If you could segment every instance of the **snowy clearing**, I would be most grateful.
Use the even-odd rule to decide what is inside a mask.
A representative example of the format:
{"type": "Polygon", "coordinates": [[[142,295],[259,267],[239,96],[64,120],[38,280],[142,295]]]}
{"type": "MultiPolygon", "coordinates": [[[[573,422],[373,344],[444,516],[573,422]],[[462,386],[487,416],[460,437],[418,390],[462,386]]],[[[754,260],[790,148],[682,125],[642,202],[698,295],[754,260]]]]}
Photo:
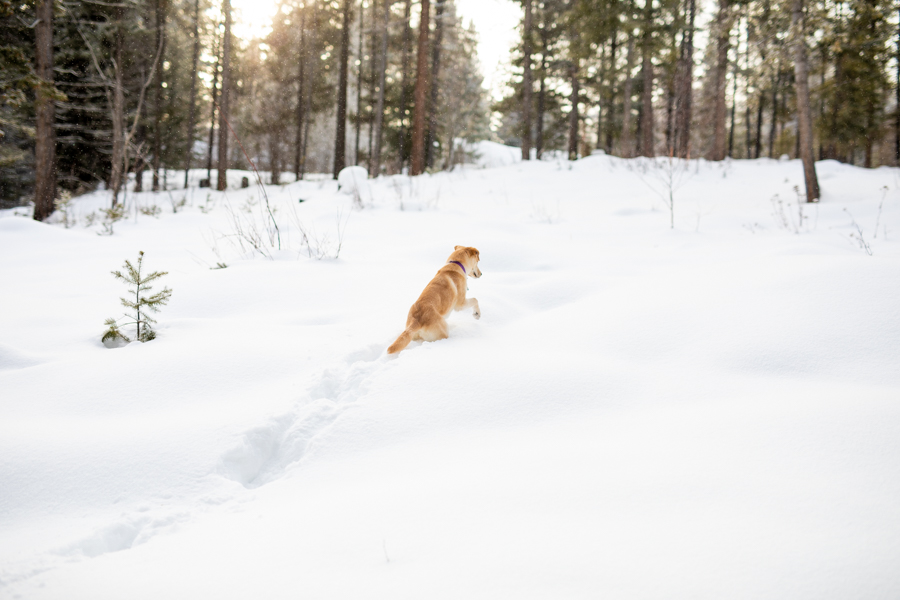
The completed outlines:
{"type": "Polygon", "coordinates": [[[256,185],[223,193],[197,188],[127,195],[126,214],[107,236],[95,211],[109,206],[106,191],[76,198],[68,211],[69,229],[0,212],[0,597],[33,599],[286,598],[897,598],[900,583],[900,171],[818,162],[822,203],[798,206],[795,186],[803,186],[800,161],[654,163],[594,156],[579,161],[518,164],[428,176],[379,178],[348,195],[327,179],[267,187],[268,207],[256,185]],[[450,338],[386,356],[384,351],[401,331],[410,305],[457,244],[478,247],[484,276],[468,286],[481,305],[481,321],[464,312],[450,316],[450,338]],[[158,339],[109,350],[100,343],[104,319],[120,316],[125,287],[109,274],[139,253],[174,294],[158,316],[158,339]],[[674,229],[670,229],[668,182],[674,182],[674,229]]]}

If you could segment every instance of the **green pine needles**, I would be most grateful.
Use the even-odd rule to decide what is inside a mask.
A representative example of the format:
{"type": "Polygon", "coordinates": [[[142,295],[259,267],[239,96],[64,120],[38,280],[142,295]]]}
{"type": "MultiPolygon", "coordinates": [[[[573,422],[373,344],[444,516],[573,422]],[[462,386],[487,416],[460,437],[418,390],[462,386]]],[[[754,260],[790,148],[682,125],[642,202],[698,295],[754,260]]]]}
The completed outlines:
{"type": "Polygon", "coordinates": [[[153,272],[146,275],[142,274],[142,263],[144,252],[140,250],[135,268],[127,259],[124,264],[124,273],[120,271],[112,271],[113,275],[130,286],[129,291],[132,296],[120,298],[122,305],[132,311],[123,317],[132,320],[121,323],[111,317],[104,322],[108,327],[101,340],[106,346],[113,346],[132,341],[120,331],[119,327],[123,325],[136,325],[136,339],[141,342],[146,342],[155,338],[156,334],[151,325],[157,322],[148,313],[158,313],[162,305],[166,305],[173,291],[167,287],[153,295],[146,295],[152,288],[149,283],[167,274],[167,272],[153,272]]]}

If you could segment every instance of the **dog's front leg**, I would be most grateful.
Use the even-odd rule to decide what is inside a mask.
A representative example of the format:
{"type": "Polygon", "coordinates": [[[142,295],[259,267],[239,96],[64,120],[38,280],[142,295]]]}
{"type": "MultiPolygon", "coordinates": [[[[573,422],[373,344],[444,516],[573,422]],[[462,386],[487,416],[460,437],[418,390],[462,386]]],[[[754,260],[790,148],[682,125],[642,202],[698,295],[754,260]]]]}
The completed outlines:
{"type": "Polygon", "coordinates": [[[477,299],[473,298],[468,298],[464,303],[462,308],[474,307],[473,311],[473,315],[475,319],[480,319],[481,314],[479,305],[477,299]]]}

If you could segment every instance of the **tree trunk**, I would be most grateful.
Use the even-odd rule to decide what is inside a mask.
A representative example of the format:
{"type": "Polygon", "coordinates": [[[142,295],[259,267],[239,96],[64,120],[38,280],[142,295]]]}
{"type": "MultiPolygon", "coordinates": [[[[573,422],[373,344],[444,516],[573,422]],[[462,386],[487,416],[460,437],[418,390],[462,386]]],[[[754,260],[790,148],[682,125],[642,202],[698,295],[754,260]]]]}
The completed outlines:
{"type": "Polygon", "coordinates": [[[608,155],[612,153],[615,124],[616,122],[616,106],[615,102],[616,96],[617,69],[616,64],[616,56],[618,44],[618,30],[615,30],[612,35],[610,69],[609,77],[610,85],[610,89],[607,100],[606,139],[605,149],[608,155]]]}
{"type": "Polygon", "coordinates": [[[442,44],[443,40],[443,19],[445,0],[436,0],[435,23],[435,37],[432,46],[432,65],[430,79],[431,83],[430,90],[430,97],[428,109],[429,115],[425,146],[426,158],[426,166],[432,169],[434,162],[434,143],[437,138],[437,115],[439,84],[439,76],[442,44]]]}
{"type": "Polygon", "coordinates": [[[399,159],[399,170],[402,172],[406,159],[406,137],[409,130],[408,109],[408,99],[407,94],[409,78],[409,60],[411,36],[410,20],[411,4],[411,0],[406,0],[404,4],[404,21],[402,59],[402,72],[400,116],[399,159]]]}
{"type": "Polygon", "coordinates": [[[193,20],[193,34],[194,42],[193,47],[190,98],[189,115],[187,134],[187,148],[185,162],[185,181],[184,186],[186,190],[189,183],[189,171],[191,166],[192,154],[194,142],[194,131],[196,95],[196,84],[200,46],[199,33],[199,0],[195,0],[193,20]]]}
{"type": "MultiPolygon", "coordinates": [[[[896,90],[896,103],[895,126],[895,164],[900,165],[900,21],[898,21],[897,54],[897,75],[896,79],[897,83],[896,90]]],[[[898,17],[900,17],[900,9],[898,9],[898,17]]]]}
{"type": "Polygon", "coordinates": [[[733,157],[736,116],[737,81],[738,75],[738,66],[737,61],[735,61],[733,79],[733,88],[731,114],[728,140],[727,157],[733,157]]]}
{"type": "Polygon", "coordinates": [[[295,139],[295,157],[294,166],[295,180],[299,181],[301,177],[302,143],[302,138],[304,119],[304,111],[305,105],[304,100],[305,68],[307,60],[306,37],[306,7],[302,7],[301,11],[300,34],[300,46],[298,54],[298,83],[297,106],[297,125],[295,139]]]}
{"type": "Polygon", "coordinates": [[[522,107],[522,160],[530,160],[532,125],[532,74],[531,69],[532,53],[531,40],[532,18],[532,0],[524,0],[525,8],[523,35],[524,56],[523,61],[523,84],[522,107]]]}
{"type": "Polygon", "coordinates": [[[569,116],[569,129],[568,152],[568,157],[570,161],[577,160],[578,156],[579,126],[579,105],[580,83],[578,73],[578,67],[577,63],[571,63],[569,69],[570,69],[571,95],[571,108],[569,116]]]}
{"type": "Polygon", "coordinates": [[[772,112],[768,145],[768,154],[769,158],[775,158],[774,153],[774,144],[775,140],[778,115],[778,89],[781,77],[779,64],[776,72],[776,76],[773,80],[772,105],[772,112]]]}
{"type": "Polygon", "coordinates": [[[122,21],[124,17],[122,8],[117,8],[117,23],[114,44],[115,63],[114,68],[114,84],[112,102],[112,115],[113,137],[111,164],[110,188],[112,192],[112,207],[117,206],[118,196],[122,186],[125,151],[125,132],[124,99],[122,59],[122,51],[124,43],[124,32],[122,26],[122,21]]]}
{"type": "Polygon", "coordinates": [[[222,53],[222,79],[219,109],[218,171],[216,190],[223,191],[227,189],[228,151],[228,118],[230,107],[230,89],[231,79],[230,68],[231,34],[232,17],[231,0],[223,0],[223,9],[225,20],[225,28],[223,34],[222,53]]]}
{"type": "Polygon", "coordinates": [[[362,117],[362,78],[364,67],[364,10],[362,0],[360,3],[360,11],[358,41],[358,57],[359,63],[357,71],[357,87],[356,110],[355,136],[354,165],[359,165],[359,153],[362,117]]]}
{"type": "Polygon", "coordinates": [[[372,172],[372,165],[374,138],[374,116],[376,97],[376,60],[375,60],[377,41],[377,30],[376,26],[377,18],[377,0],[371,0],[372,14],[371,12],[370,45],[371,57],[369,63],[370,68],[369,79],[369,88],[368,101],[369,107],[368,130],[368,140],[367,171],[372,172]]]}
{"type": "Polygon", "coordinates": [[[381,49],[379,57],[379,84],[378,97],[375,115],[375,138],[373,150],[372,169],[370,176],[374,177],[381,173],[381,151],[383,135],[384,106],[385,96],[386,74],[390,12],[390,0],[384,0],[383,20],[381,38],[381,49]]]}
{"type": "Polygon", "coordinates": [[[641,155],[646,156],[654,156],[654,119],[652,98],[654,77],[652,59],[652,35],[653,17],[652,0],[645,0],[644,17],[642,36],[642,69],[643,79],[642,102],[641,137],[641,155]]]}
{"type": "Polygon", "coordinates": [[[36,73],[43,83],[36,91],[35,111],[36,115],[35,146],[35,204],[33,218],[38,221],[43,221],[53,213],[56,193],[56,160],[54,122],[55,124],[55,106],[52,92],[54,80],[53,67],[53,0],[39,0],[36,9],[37,22],[35,26],[36,50],[36,73]]]}
{"type": "Polygon", "coordinates": [[[218,101],[218,80],[220,69],[220,52],[221,50],[220,43],[217,42],[216,53],[216,61],[214,67],[214,75],[211,88],[212,96],[210,119],[210,125],[208,145],[207,167],[207,180],[211,182],[211,175],[213,148],[215,140],[216,120],[218,101]]]}
{"type": "Polygon", "coordinates": [[[634,38],[633,31],[629,31],[627,54],[626,59],[626,68],[625,79],[623,87],[623,110],[621,144],[621,152],[622,156],[627,158],[633,156],[634,153],[631,128],[632,109],[633,80],[632,75],[634,67],[634,38]]]}
{"type": "Polygon", "coordinates": [[[761,154],[761,145],[762,125],[765,97],[764,93],[761,89],[758,98],[755,141],[754,158],[759,158],[761,154]]]}
{"type": "Polygon", "coordinates": [[[808,72],[807,53],[805,37],[805,20],[803,4],[803,0],[792,0],[792,20],[793,50],[795,66],[795,82],[797,98],[799,145],[799,152],[803,163],[807,202],[818,202],[820,195],[820,191],[814,164],[813,149],[811,111],[808,83],[808,72]]]}
{"type": "Polygon", "coordinates": [[[678,157],[685,158],[691,157],[691,132],[692,116],[694,52],[693,37],[695,18],[695,0],[689,0],[688,23],[682,43],[681,64],[682,69],[679,84],[675,129],[676,133],[676,139],[675,150],[678,157]]]}
{"type": "Polygon", "coordinates": [[[154,141],[153,164],[153,174],[152,191],[159,191],[159,174],[162,146],[162,116],[163,108],[162,104],[163,96],[163,66],[166,38],[165,34],[166,20],[166,0],[156,0],[155,14],[156,20],[156,46],[163,48],[155,73],[154,141]]]}
{"type": "Polygon", "coordinates": [[[540,161],[543,151],[543,128],[545,109],[547,58],[548,45],[546,24],[542,23],[540,34],[542,46],[541,55],[541,64],[537,112],[536,133],[536,158],[540,161]]]}
{"type": "Polygon", "coordinates": [[[339,173],[345,167],[346,139],[347,84],[348,74],[350,19],[350,0],[344,0],[343,11],[341,39],[340,70],[338,86],[335,148],[333,176],[336,180],[339,173]]]}
{"type": "Polygon", "coordinates": [[[710,160],[723,160],[726,155],[726,95],[728,60],[728,53],[730,44],[731,14],[730,0],[719,0],[719,6],[713,32],[716,39],[716,62],[713,75],[714,80],[713,143],[710,160]]]}
{"type": "Polygon", "coordinates": [[[418,175],[424,172],[425,162],[425,150],[424,145],[425,141],[426,109],[426,94],[428,87],[428,76],[427,55],[429,31],[429,16],[430,0],[421,0],[421,10],[417,54],[416,83],[414,93],[414,107],[412,141],[411,175],[418,175]]]}

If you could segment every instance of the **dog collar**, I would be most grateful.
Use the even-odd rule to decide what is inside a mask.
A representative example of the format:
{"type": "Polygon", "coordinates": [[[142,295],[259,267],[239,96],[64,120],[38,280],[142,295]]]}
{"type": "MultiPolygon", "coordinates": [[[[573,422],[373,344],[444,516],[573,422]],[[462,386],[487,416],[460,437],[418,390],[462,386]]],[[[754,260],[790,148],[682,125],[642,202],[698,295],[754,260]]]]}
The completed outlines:
{"type": "Polygon", "coordinates": [[[448,264],[455,264],[457,265],[463,270],[464,274],[467,274],[465,267],[460,262],[456,261],[449,261],[448,264]]]}

